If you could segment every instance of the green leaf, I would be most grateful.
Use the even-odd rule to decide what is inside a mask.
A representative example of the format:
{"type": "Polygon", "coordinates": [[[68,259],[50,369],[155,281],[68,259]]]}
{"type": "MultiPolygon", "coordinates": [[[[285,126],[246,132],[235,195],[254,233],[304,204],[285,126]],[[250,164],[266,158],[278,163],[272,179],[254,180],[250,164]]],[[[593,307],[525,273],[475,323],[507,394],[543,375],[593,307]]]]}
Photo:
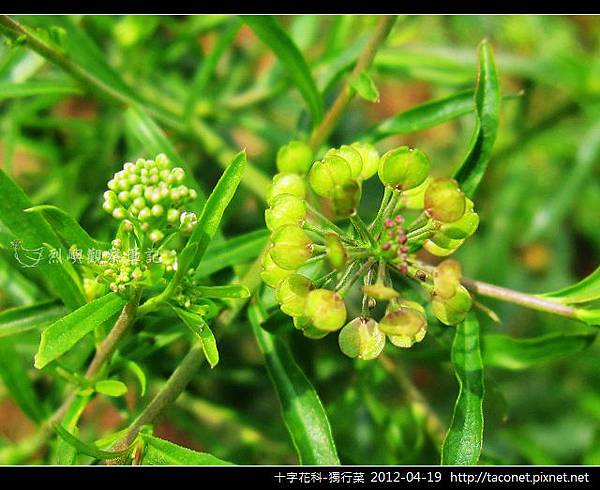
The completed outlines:
{"type": "Polygon", "coordinates": [[[122,382],[117,380],[100,380],[94,384],[94,388],[97,392],[105,395],[111,397],[120,397],[126,394],[128,390],[126,385],[122,382]]]}
{"type": "Polygon", "coordinates": [[[215,44],[201,64],[195,75],[189,90],[189,95],[185,105],[184,119],[187,120],[193,115],[197,98],[200,96],[206,97],[205,91],[208,84],[213,76],[219,62],[227,48],[231,45],[240,29],[241,25],[238,19],[232,19],[231,23],[227,26],[219,37],[215,44]]]}
{"type": "Polygon", "coordinates": [[[129,107],[125,113],[125,120],[130,131],[140,142],[148,153],[153,156],[159,153],[164,153],[175,166],[182,167],[185,171],[185,185],[197,191],[198,197],[195,202],[191,203],[190,208],[193,211],[199,211],[205,202],[206,198],[203,190],[194,179],[191,167],[181,158],[165,135],[163,131],[159,128],[151,117],[143,111],[135,107],[129,107]]]}
{"type": "Polygon", "coordinates": [[[165,440],[146,434],[142,433],[141,437],[145,444],[145,448],[142,463],[148,465],[192,465],[196,466],[213,465],[232,465],[232,463],[222,460],[208,453],[194,451],[177,445],[165,440]]]}
{"type": "Polygon", "coordinates": [[[212,369],[219,363],[219,355],[215,338],[208,324],[202,316],[180,308],[173,307],[174,310],[187,327],[200,339],[205,356],[212,369]]]}
{"type": "Polygon", "coordinates": [[[364,99],[370,102],[379,102],[380,98],[379,92],[373,80],[366,71],[362,71],[358,77],[352,81],[351,85],[354,90],[364,99]]]}
{"type": "Polygon", "coordinates": [[[19,307],[6,310],[0,313],[0,338],[16,335],[30,330],[48,325],[67,314],[68,310],[59,301],[53,300],[30,306],[19,307]]]}
{"type": "Polygon", "coordinates": [[[461,164],[454,173],[454,177],[460,184],[467,196],[472,197],[480,183],[486,170],[491,156],[493,145],[495,141],[498,127],[500,108],[500,89],[495,67],[492,48],[488,41],[484,39],[479,47],[479,71],[477,84],[475,92],[475,102],[477,113],[477,121],[467,155],[461,164]]]}
{"type": "Polygon", "coordinates": [[[231,266],[246,263],[258,257],[267,243],[270,234],[268,230],[264,229],[260,229],[225,241],[218,242],[212,241],[207,250],[195,274],[195,277],[205,277],[218,271],[231,266]]]}
{"type": "MultiPolygon", "coordinates": [[[[56,249],[61,249],[60,241],[46,221],[40,215],[27,213],[21,210],[31,207],[31,203],[25,194],[4,172],[0,170],[0,227],[6,228],[14,239],[21,240],[22,249],[41,250],[45,243],[56,249]]],[[[41,273],[52,291],[61,298],[67,307],[74,309],[85,303],[85,296],[79,279],[72,265],[66,260],[54,265],[42,256],[40,261],[36,254],[31,261],[25,261],[27,265],[41,273]]],[[[8,249],[8,244],[1,244],[6,246],[8,249]]]]}
{"type": "Polygon", "coordinates": [[[74,245],[85,252],[90,249],[97,250],[108,250],[111,244],[93,239],[79,224],[76,220],[63,210],[55,206],[47,205],[40,205],[26,209],[25,212],[32,213],[40,213],[53,228],[58,235],[65,240],[69,246],[74,245]]]}
{"type": "Polygon", "coordinates": [[[452,362],[459,385],[459,392],[450,426],[442,447],[442,465],[474,465],[478,462],[482,447],[483,431],[483,407],[484,387],[483,364],[480,349],[480,325],[474,312],[470,312],[465,321],[457,326],[452,349],[452,362]]]}
{"type": "Polygon", "coordinates": [[[445,97],[432,100],[416,106],[408,110],[386,119],[367,131],[366,138],[373,143],[389,136],[412,133],[433,127],[470,113],[475,110],[474,94],[473,90],[467,90],[445,97]]]}
{"type": "Polygon", "coordinates": [[[253,31],[256,35],[277,57],[279,61],[283,64],[292,80],[301,93],[306,102],[312,117],[314,126],[323,119],[323,103],[314,80],[305,59],[297,47],[273,16],[242,16],[243,20],[253,31]]]}
{"type": "Polygon", "coordinates": [[[190,247],[197,243],[198,247],[191,264],[193,267],[197,266],[218,229],[224,212],[235,194],[243,176],[247,161],[245,150],[235,156],[232,162],[225,170],[205,204],[195,229],[190,238],[185,248],[190,247]]]}
{"type": "Polygon", "coordinates": [[[125,364],[128,370],[132,372],[137,379],[139,383],[140,387],[140,396],[142,397],[145,395],[147,387],[147,378],[143,370],[138,363],[134,362],[136,361],[127,360],[125,364]]]}
{"type": "Polygon", "coordinates": [[[82,90],[77,86],[71,82],[63,80],[43,80],[33,81],[17,82],[0,82],[0,100],[4,99],[48,95],[74,95],[81,94],[82,90]]]}
{"type": "Polygon", "coordinates": [[[111,460],[123,457],[130,453],[131,448],[128,448],[122,451],[103,451],[92,445],[86,443],[82,441],[77,437],[72,434],[60,424],[55,423],[51,426],[59,436],[67,443],[76,449],[78,453],[92,457],[99,460],[111,460]]]}
{"type": "Polygon", "coordinates": [[[557,291],[546,293],[539,296],[555,299],[561,303],[568,304],[574,304],[592,301],[600,298],[600,266],[594,272],[577,283],[557,291]]]}
{"type": "Polygon", "coordinates": [[[206,298],[247,298],[250,296],[250,292],[246,286],[234,284],[236,285],[216,286],[199,286],[195,289],[206,298]]]}
{"type": "Polygon", "coordinates": [[[295,361],[286,345],[277,337],[264,330],[260,325],[264,317],[256,303],[249,308],[248,315],[259,346],[265,358],[266,366],[280,401],[283,418],[299,458],[300,464],[307,465],[340,465],[327,414],[314,388],[295,361]]]}
{"type": "Polygon", "coordinates": [[[482,352],[485,365],[495,367],[513,370],[525,369],[581,352],[590,346],[596,338],[596,334],[550,334],[544,336],[525,339],[518,339],[503,335],[483,335],[482,340],[482,352]]]}
{"type": "MultiPolygon", "coordinates": [[[[84,410],[90,401],[92,393],[91,390],[85,390],[85,392],[78,392],[63,418],[60,425],[67,431],[72,433],[77,438],[79,434],[77,426],[79,420],[84,410]]],[[[77,449],[62,438],[59,438],[54,453],[53,464],[60,465],[73,465],[77,464],[77,458],[78,454],[77,449]]]]}
{"type": "Polygon", "coordinates": [[[584,134],[578,149],[574,164],[568,166],[568,172],[558,188],[552,192],[550,201],[545,205],[534,215],[525,235],[522,239],[522,243],[529,243],[538,239],[552,227],[561,224],[563,220],[578,202],[577,197],[589,179],[594,179],[594,173],[598,167],[600,159],[600,119],[584,134]]]}
{"type": "Polygon", "coordinates": [[[14,343],[8,338],[2,338],[0,341],[0,378],[11,397],[23,412],[26,415],[32,420],[39,423],[44,420],[45,414],[40,401],[37,396],[22,359],[18,354],[14,343]]]}
{"type": "Polygon", "coordinates": [[[43,331],[38,351],[35,357],[35,367],[40,369],[59,357],[70,349],[81,339],[95,328],[116,315],[122,309],[127,301],[116,293],[110,293],[85,305],[49,326],[43,331]]]}

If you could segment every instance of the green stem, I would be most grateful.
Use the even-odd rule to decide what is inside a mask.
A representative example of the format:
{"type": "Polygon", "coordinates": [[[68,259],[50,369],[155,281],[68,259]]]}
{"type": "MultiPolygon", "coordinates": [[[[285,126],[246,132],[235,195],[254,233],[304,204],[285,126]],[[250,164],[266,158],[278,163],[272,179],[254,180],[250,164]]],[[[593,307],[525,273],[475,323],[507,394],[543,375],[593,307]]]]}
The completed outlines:
{"type": "MultiPolygon", "coordinates": [[[[141,294],[141,290],[135,290],[129,301],[124,307],[110,332],[100,345],[97,347],[95,355],[85,374],[85,379],[92,382],[94,379],[110,358],[116,349],[118,344],[135,320],[141,294]]],[[[66,399],[58,410],[50,418],[48,426],[55,422],[60,422],[69,409],[74,400],[77,395],[78,390],[74,390],[66,399]]]]}
{"type": "Polygon", "coordinates": [[[346,234],[342,229],[321,213],[306,201],[305,203],[307,210],[319,220],[326,226],[341,236],[345,236],[346,234]]]}
{"type": "Polygon", "coordinates": [[[357,280],[361,277],[368,271],[369,271],[373,264],[375,259],[371,257],[366,261],[362,265],[357,271],[350,276],[346,277],[340,288],[336,288],[340,296],[344,297],[357,280]]]}
{"type": "Polygon", "coordinates": [[[364,222],[361,217],[357,214],[350,217],[350,221],[358,233],[366,243],[367,241],[373,249],[377,249],[377,244],[374,238],[364,222]]]}
{"type": "Polygon", "coordinates": [[[374,219],[369,226],[369,230],[374,230],[378,225],[381,221],[390,199],[393,194],[393,190],[387,186],[385,186],[384,191],[376,217],[374,219]]]}
{"type": "Polygon", "coordinates": [[[323,121],[313,132],[310,138],[309,143],[310,147],[315,151],[326,141],[336,125],[346,107],[353,98],[354,92],[352,85],[362,72],[370,66],[377,52],[389,34],[393,26],[397,16],[382,16],[369,42],[358,59],[354,68],[348,77],[338,96],[328,111],[323,121]]]}

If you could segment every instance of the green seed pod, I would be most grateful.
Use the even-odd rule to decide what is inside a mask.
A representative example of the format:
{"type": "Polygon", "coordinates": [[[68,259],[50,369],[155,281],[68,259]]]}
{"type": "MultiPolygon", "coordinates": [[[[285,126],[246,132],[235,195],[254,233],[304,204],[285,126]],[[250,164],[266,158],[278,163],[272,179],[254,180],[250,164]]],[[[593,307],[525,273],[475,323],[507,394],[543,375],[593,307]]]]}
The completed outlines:
{"type": "Polygon", "coordinates": [[[338,235],[334,233],[327,233],[325,236],[325,242],[327,258],[332,268],[333,268],[339,271],[343,270],[347,261],[347,254],[344,246],[338,235]]]}
{"type": "Polygon", "coordinates": [[[304,219],[306,214],[306,208],[304,200],[292,194],[280,194],[273,199],[271,207],[265,211],[265,221],[268,229],[273,231],[282,226],[291,224],[296,225],[300,225],[304,219]]]}
{"type": "Polygon", "coordinates": [[[272,236],[272,246],[270,253],[273,260],[277,265],[285,269],[291,270],[295,270],[302,266],[312,254],[312,243],[309,237],[300,227],[293,225],[284,225],[276,230],[272,236]]]}
{"type": "Polygon", "coordinates": [[[125,218],[126,216],[126,211],[124,208],[120,207],[116,208],[112,211],[113,218],[114,217],[116,219],[121,220],[125,218]]]}
{"type": "Polygon", "coordinates": [[[343,326],[346,320],[346,308],[342,297],[336,292],[325,289],[317,289],[310,292],[306,299],[305,310],[305,314],[311,321],[315,328],[320,330],[329,332],[338,330],[343,326]]]}
{"type": "Polygon", "coordinates": [[[305,184],[303,178],[297,174],[289,173],[279,173],[274,176],[266,195],[267,202],[270,206],[275,197],[282,194],[291,194],[303,199],[305,198],[306,192],[305,184]]]}
{"type": "Polygon", "coordinates": [[[313,161],[313,153],[310,147],[303,141],[293,140],[279,149],[276,159],[276,164],[279,172],[288,173],[294,173],[303,174],[307,172],[313,161]]]}
{"type": "Polygon", "coordinates": [[[441,248],[455,250],[461,246],[465,239],[454,239],[450,238],[442,232],[438,231],[430,237],[430,241],[441,248]]]}
{"type": "Polygon", "coordinates": [[[296,329],[300,330],[304,330],[312,327],[312,323],[311,323],[309,318],[305,316],[295,316],[297,317],[293,317],[293,324],[296,329]]]}
{"type": "Polygon", "coordinates": [[[308,338],[314,340],[319,340],[327,336],[330,332],[318,329],[313,326],[307,326],[307,327],[303,329],[303,335],[308,338]]]}
{"type": "Polygon", "coordinates": [[[293,270],[287,270],[280,267],[274,262],[269,253],[264,253],[262,260],[262,270],[260,274],[262,281],[266,283],[270,287],[276,288],[280,282],[291,274],[293,274],[293,270]]]}
{"type": "Polygon", "coordinates": [[[341,219],[348,218],[356,214],[357,209],[360,202],[362,191],[360,184],[355,180],[350,180],[340,185],[335,187],[333,194],[332,201],[333,213],[337,219],[341,219]]]}
{"type": "Polygon", "coordinates": [[[460,264],[456,260],[447,259],[440,263],[436,268],[433,274],[434,295],[439,298],[448,299],[452,297],[456,294],[457,289],[460,284],[460,280],[462,275],[460,264]]]}
{"type": "Polygon", "coordinates": [[[312,283],[310,279],[300,274],[293,274],[288,276],[281,281],[277,287],[276,298],[283,312],[290,316],[298,317],[303,315],[305,306],[306,298],[312,287],[312,283]]]}
{"type": "Polygon", "coordinates": [[[314,163],[311,168],[309,174],[309,182],[315,193],[322,197],[333,197],[335,188],[351,180],[352,175],[352,171],[347,161],[343,158],[333,155],[326,156],[323,159],[314,163]]]}
{"type": "Polygon", "coordinates": [[[456,325],[464,320],[468,312],[472,306],[472,300],[470,295],[464,286],[460,285],[456,289],[455,293],[451,298],[445,299],[434,294],[432,298],[432,310],[435,316],[443,323],[447,325],[456,325]]]}
{"type": "Polygon", "coordinates": [[[441,247],[437,245],[431,240],[426,240],[423,244],[423,248],[431,254],[436,256],[443,257],[448,256],[455,252],[455,251],[465,240],[460,241],[460,244],[454,248],[447,249],[441,247]]]}
{"type": "Polygon", "coordinates": [[[438,221],[446,223],[457,221],[465,214],[466,206],[466,198],[463,192],[460,190],[459,185],[454,179],[448,178],[438,178],[431,181],[425,193],[424,203],[427,214],[432,218],[438,221]]]}
{"type": "Polygon", "coordinates": [[[372,319],[367,319],[359,317],[349,322],[340,332],[338,339],[338,343],[341,350],[346,356],[363,360],[371,360],[377,358],[381,353],[385,346],[385,335],[379,328],[377,322],[372,319]]]}
{"type": "Polygon", "coordinates": [[[473,203],[470,199],[466,198],[466,210],[464,215],[456,221],[449,223],[445,223],[440,227],[440,232],[452,239],[464,239],[472,235],[477,230],[479,223],[479,217],[477,213],[473,211],[473,203]]]}
{"type": "Polygon", "coordinates": [[[379,324],[380,330],[388,335],[391,342],[396,346],[404,348],[409,348],[416,342],[420,342],[425,336],[427,329],[427,322],[424,314],[411,308],[402,307],[386,314],[379,324]]]}
{"type": "Polygon", "coordinates": [[[343,158],[349,165],[351,170],[351,174],[352,178],[356,179],[360,177],[362,170],[363,164],[362,157],[358,150],[353,147],[349,145],[343,145],[339,148],[333,148],[327,151],[325,158],[329,156],[335,156],[343,158]]]}
{"type": "Polygon", "coordinates": [[[400,296],[398,292],[392,288],[388,287],[381,283],[376,283],[376,284],[365,286],[363,286],[363,293],[377,300],[382,301],[388,301],[399,297],[400,296]]]}
{"type": "Polygon", "coordinates": [[[421,184],[427,178],[430,167],[430,163],[427,155],[420,150],[404,146],[389,151],[382,156],[379,163],[378,174],[381,181],[384,185],[400,190],[407,190],[415,188],[421,184]]]}
{"type": "Polygon", "coordinates": [[[363,165],[361,170],[360,177],[363,181],[368,179],[377,173],[379,165],[379,154],[372,144],[360,142],[356,142],[349,145],[359,152],[361,156],[363,165]]]}

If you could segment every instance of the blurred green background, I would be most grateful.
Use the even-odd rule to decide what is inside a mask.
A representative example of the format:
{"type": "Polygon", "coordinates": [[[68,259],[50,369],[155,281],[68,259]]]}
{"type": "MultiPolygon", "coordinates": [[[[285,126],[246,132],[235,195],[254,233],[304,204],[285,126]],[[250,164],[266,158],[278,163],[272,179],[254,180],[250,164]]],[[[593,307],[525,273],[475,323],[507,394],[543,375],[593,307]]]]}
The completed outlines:
{"type": "MultiPolygon", "coordinates": [[[[600,18],[593,16],[524,16],[401,16],[370,72],[381,94],[377,104],[355,98],[330,139],[331,146],[349,143],[366,134],[374,124],[423,102],[473,87],[477,70],[476,46],[485,37],[493,43],[504,97],[499,133],[489,170],[474,202],[481,217],[481,228],[456,254],[469,277],[532,293],[559,289],[591,273],[600,263],[600,160],[597,147],[600,139],[600,18]]],[[[28,16],[19,19],[64,52],[80,49],[91,60],[105,60],[137,94],[168,113],[190,115],[202,125],[182,130],[159,123],[208,194],[221,173],[218,145],[211,145],[211,134],[235,150],[246,148],[252,164],[272,176],[277,148],[291,139],[305,137],[310,128],[304,102],[270,51],[237,18],[225,16],[96,16],[64,17],[28,16]],[[214,72],[205,80],[199,66],[225,39],[229,39],[214,72]]],[[[111,240],[115,225],[100,208],[106,181],[125,161],[153,155],[135,136],[139,128],[127,123],[122,106],[93,91],[85,91],[59,68],[17,42],[0,45],[0,162],[37,204],[46,203],[65,208],[97,239],[111,240]],[[34,91],[22,95],[9,89],[17,82],[33,82],[34,91]]],[[[597,341],[585,351],[549,363],[486,369],[486,422],[482,462],[496,464],[600,464],[600,350],[597,341]]],[[[221,362],[215,370],[202,369],[156,430],[164,438],[241,464],[295,463],[295,455],[279,412],[279,406],[247,320],[241,316],[220,339],[221,362]]],[[[401,383],[378,363],[355,362],[340,354],[335,335],[318,342],[287,331],[286,338],[299,364],[314,384],[328,412],[342,463],[407,464],[439,462],[438,449],[426,434],[423,415],[408,402],[401,383]]],[[[278,18],[306,57],[327,104],[334,99],[341,80],[364,47],[378,18],[371,16],[287,16],[278,18]]],[[[432,335],[409,351],[389,350],[396,368],[421,391],[446,426],[450,420],[457,390],[447,348],[432,335]]],[[[448,175],[465,154],[475,118],[469,115],[427,130],[389,137],[376,145],[381,152],[404,143],[429,153],[435,175],[448,175]]],[[[501,326],[485,319],[483,333],[503,333],[520,339],[555,332],[588,331],[578,323],[493,301],[481,300],[502,318],[501,326]]],[[[0,384],[0,464],[44,461],[45,455],[19,456],[36,432],[0,384]]],[[[8,250],[0,254],[0,308],[31,303],[46,296],[34,278],[15,267],[8,250]]],[[[146,325],[152,337],[165,342],[141,360],[154,392],[173,370],[187,349],[184,340],[171,338],[161,325],[146,325]]],[[[225,216],[223,234],[228,238],[263,227],[263,204],[254,193],[242,187],[225,216]]],[[[92,439],[115,429],[122,420],[124,404],[99,399],[84,414],[82,437],[92,439]]],[[[60,403],[48,377],[30,368],[38,390],[52,407],[60,403]]],[[[374,182],[364,188],[362,205],[366,214],[376,211],[381,190],[374,182]]],[[[33,362],[39,331],[19,337],[18,346],[25,360],[33,362]]],[[[230,279],[238,270],[220,271],[218,280],[230,279]]],[[[132,408],[140,401],[131,396],[126,402],[132,408]]]]}

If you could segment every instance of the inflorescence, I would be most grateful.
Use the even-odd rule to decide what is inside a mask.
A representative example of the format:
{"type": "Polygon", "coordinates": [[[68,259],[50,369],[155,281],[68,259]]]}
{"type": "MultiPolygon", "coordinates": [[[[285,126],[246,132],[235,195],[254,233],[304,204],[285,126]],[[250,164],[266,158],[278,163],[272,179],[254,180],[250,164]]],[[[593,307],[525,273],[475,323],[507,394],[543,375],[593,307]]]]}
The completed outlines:
{"type": "Polygon", "coordinates": [[[277,158],[278,171],[267,193],[268,208],[265,213],[265,221],[271,233],[269,250],[263,257],[261,277],[265,283],[275,289],[275,295],[282,311],[293,318],[294,325],[310,338],[320,338],[340,329],[339,346],[345,354],[353,358],[373,359],[382,352],[387,339],[396,346],[406,348],[424,339],[427,329],[427,311],[421,303],[410,299],[398,285],[411,281],[430,299],[432,312],[443,324],[456,325],[464,319],[472,304],[470,295],[461,283],[461,267],[456,261],[447,259],[434,267],[423,262],[416,254],[423,249],[436,256],[444,257],[453,253],[478,228],[479,218],[470,199],[466,197],[454,179],[430,177],[430,160],[424,152],[404,146],[389,151],[381,156],[371,144],[355,143],[328,150],[321,160],[314,161],[311,149],[303,142],[293,141],[280,149],[277,158]],[[376,215],[368,225],[357,213],[361,199],[363,182],[377,174],[384,187],[383,197],[376,215]],[[347,300],[361,286],[362,302],[359,314],[349,320],[347,300]],[[374,318],[378,301],[387,305],[378,320],[374,318]],[[401,281],[392,281],[392,273],[401,281]]]}

